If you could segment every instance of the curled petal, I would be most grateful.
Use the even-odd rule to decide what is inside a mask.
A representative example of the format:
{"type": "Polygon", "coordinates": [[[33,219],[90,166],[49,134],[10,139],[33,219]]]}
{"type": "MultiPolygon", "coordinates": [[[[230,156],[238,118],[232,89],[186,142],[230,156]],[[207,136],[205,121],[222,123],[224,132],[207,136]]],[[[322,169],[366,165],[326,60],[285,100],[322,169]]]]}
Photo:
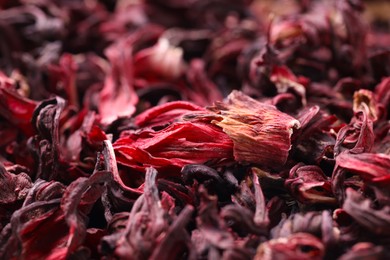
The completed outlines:
{"type": "Polygon", "coordinates": [[[305,233],[297,233],[288,237],[273,239],[261,244],[258,248],[256,253],[255,260],[261,260],[284,259],[317,259],[319,260],[323,258],[325,251],[324,245],[322,243],[318,238],[312,235],[305,233]]]}
{"type": "Polygon", "coordinates": [[[99,95],[100,99],[98,109],[102,119],[102,123],[109,124],[121,117],[130,117],[135,111],[135,106],[138,102],[138,98],[133,87],[133,73],[132,44],[134,43],[134,39],[130,37],[127,41],[122,40],[118,42],[106,49],[106,54],[111,64],[111,70],[106,76],[103,88],[99,95]]]}
{"type": "Polygon", "coordinates": [[[364,153],[360,154],[342,153],[336,158],[336,162],[338,166],[348,171],[358,174],[361,178],[370,182],[379,185],[387,185],[390,181],[390,155],[380,154],[364,153]]]}
{"type": "Polygon", "coordinates": [[[359,111],[364,111],[370,121],[375,122],[379,117],[380,109],[377,104],[376,100],[373,93],[371,91],[364,89],[360,89],[362,90],[357,91],[354,93],[353,102],[353,109],[355,113],[359,111]]]}
{"type": "Polygon", "coordinates": [[[156,44],[152,47],[143,50],[138,53],[137,54],[134,59],[134,62],[136,66],[135,73],[137,77],[142,77],[147,79],[152,74],[168,79],[175,79],[181,76],[184,71],[183,50],[179,47],[172,46],[167,38],[161,37],[156,44]]]}
{"type": "Polygon", "coordinates": [[[35,129],[31,126],[31,119],[34,111],[38,104],[38,103],[34,101],[20,95],[12,89],[15,82],[11,79],[5,76],[0,72],[0,115],[5,118],[13,125],[20,129],[26,136],[31,136],[35,133],[35,129]]]}
{"type": "Polygon", "coordinates": [[[177,122],[160,131],[147,130],[147,129],[124,136],[117,140],[113,145],[117,158],[118,163],[140,171],[150,166],[161,169],[178,171],[187,164],[199,164],[214,160],[216,162],[232,160],[232,143],[229,137],[221,131],[218,127],[208,124],[203,123],[177,122]]]}
{"type": "Polygon", "coordinates": [[[316,166],[306,166],[302,164],[299,164],[291,169],[289,177],[286,181],[285,185],[289,188],[291,193],[301,202],[310,204],[315,203],[319,203],[334,204],[336,201],[332,193],[330,181],[325,175],[322,171],[320,167],[316,166]]]}
{"type": "Polygon", "coordinates": [[[185,114],[194,111],[206,111],[202,108],[192,103],[183,101],[173,101],[175,102],[170,102],[151,108],[147,110],[135,117],[135,122],[138,126],[143,127],[149,127],[166,125],[173,122],[178,119],[185,114]]]}

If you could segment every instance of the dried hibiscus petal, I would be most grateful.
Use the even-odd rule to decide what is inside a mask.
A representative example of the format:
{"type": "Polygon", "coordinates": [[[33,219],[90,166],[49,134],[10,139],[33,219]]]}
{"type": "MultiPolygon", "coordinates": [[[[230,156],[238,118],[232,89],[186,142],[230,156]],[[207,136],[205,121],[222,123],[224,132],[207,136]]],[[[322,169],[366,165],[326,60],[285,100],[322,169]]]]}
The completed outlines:
{"type": "Polygon", "coordinates": [[[390,259],[390,120],[390,26],[388,22],[389,4],[379,1],[354,0],[302,1],[288,0],[266,1],[240,0],[152,0],[138,1],[96,0],[67,1],[35,0],[0,0],[0,156],[0,259],[249,259],[390,259]]]}
{"type": "Polygon", "coordinates": [[[135,106],[139,100],[134,90],[133,84],[134,78],[133,71],[131,67],[133,65],[131,44],[133,43],[133,39],[131,38],[126,41],[122,40],[112,46],[105,51],[111,63],[111,69],[108,75],[106,76],[103,88],[99,95],[100,99],[98,108],[104,124],[108,124],[121,117],[130,117],[135,111],[135,106]]]}
{"type": "Polygon", "coordinates": [[[343,205],[343,209],[354,219],[361,225],[372,232],[379,235],[381,234],[386,235],[390,234],[390,206],[385,206],[381,209],[375,209],[371,200],[363,197],[362,195],[352,189],[347,189],[346,194],[346,199],[343,205]]]}
{"type": "Polygon", "coordinates": [[[65,106],[65,101],[60,97],[42,102],[35,110],[32,120],[33,125],[37,128],[38,136],[37,140],[39,147],[40,162],[37,177],[49,180],[57,178],[58,170],[59,165],[58,165],[60,153],[59,144],[60,140],[59,139],[60,116],[65,106]]]}
{"type": "Polygon", "coordinates": [[[373,130],[373,124],[372,120],[370,120],[366,111],[358,111],[352,119],[349,125],[344,126],[338,133],[337,139],[335,144],[334,151],[336,156],[344,150],[349,149],[350,152],[355,153],[370,152],[374,143],[375,136],[373,130]]]}
{"type": "Polygon", "coordinates": [[[319,203],[334,204],[336,201],[332,195],[331,184],[330,180],[325,176],[320,167],[300,164],[294,166],[290,171],[289,177],[286,181],[285,185],[289,188],[292,194],[302,203],[306,203],[310,204],[319,203]]]}
{"type": "Polygon", "coordinates": [[[189,241],[189,237],[184,228],[188,221],[192,210],[191,206],[186,207],[179,216],[175,219],[170,227],[168,226],[169,216],[165,213],[160,200],[155,180],[157,174],[156,170],[152,168],[148,168],[146,172],[144,194],[140,196],[134,204],[129,216],[128,221],[125,228],[117,230],[116,232],[103,238],[102,243],[103,253],[121,258],[128,258],[145,259],[150,257],[155,260],[159,256],[166,260],[170,254],[175,255],[181,253],[182,249],[174,247],[171,242],[174,238],[178,243],[182,242],[185,246],[189,241]],[[160,237],[159,243],[153,238],[160,237]]]}
{"type": "Polygon", "coordinates": [[[256,255],[254,259],[258,260],[262,259],[266,260],[271,259],[323,259],[325,249],[324,246],[320,240],[314,236],[307,233],[296,233],[288,237],[275,239],[273,239],[261,244],[258,249],[256,255]]]}
{"type": "Polygon", "coordinates": [[[182,56],[183,56],[183,50],[178,47],[172,46],[167,38],[166,39],[163,34],[154,46],[148,48],[141,51],[135,55],[134,60],[136,66],[135,71],[136,76],[143,78],[150,79],[152,74],[156,77],[160,77],[170,79],[175,79],[179,77],[183,74],[185,68],[182,56]]]}
{"type": "Polygon", "coordinates": [[[38,104],[38,103],[25,97],[20,96],[13,88],[14,82],[10,79],[2,75],[0,71],[0,112],[1,116],[21,130],[25,135],[30,136],[34,134],[34,130],[31,125],[31,119],[34,111],[38,104]]]}
{"type": "Polygon", "coordinates": [[[27,195],[28,191],[32,186],[31,180],[29,176],[25,173],[20,173],[16,175],[7,171],[4,165],[0,165],[0,203],[4,208],[7,204],[11,204],[25,199],[27,195]]]}
{"type": "Polygon", "coordinates": [[[151,108],[147,110],[135,117],[135,122],[138,126],[143,127],[163,126],[173,122],[176,120],[180,119],[180,117],[192,111],[205,111],[205,109],[194,104],[189,102],[181,101],[173,101],[175,102],[170,102],[151,108]]]}
{"type": "Polygon", "coordinates": [[[291,137],[293,130],[299,127],[299,121],[288,115],[279,111],[275,107],[257,101],[237,91],[233,91],[228,97],[225,102],[217,102],[209,109],[217,114],[215,115],[209,115],[212,119],[211,123],[221,127],[226,134],[233,140],[234,146],[234,157],[236,161],[260,164],[266,167],[272,168],[276,168],[282,165],[286,162],[291,145],[291,137]]]}
{"type": "Polygon", "coordinates": [[[360,111],[364,111],[370,121],[374,122],[379,118],[380,109],[376,101],[376,99],[374,95],[371,91],[363,89],[360,90],[355,92],[354,95],[353,107],[353,111],[357,112],[360,111]]]}
{"type": "MultiPolygon", "coordinates": [[[[5,168],[4,165],[0,164],[0,208],[1,206],[0,215],[0,230],[8,223],[13,212],[15,207],[16,208],[21,205],[26,198],[30,189],[33,185],[29,176],[23,171],[15,174],[5,168]]],[[[12,167],[18,167],[17,165],[12,167]]]]}
{"type": "Polygon", "coordinates": [[[386,254],[384,249],[382,246],[371,244],[373,243],[366,243],[362,242],[356,244],[348,251],[340,257],[340,260],[346,260],[359,259],[357,258],[364,259],[382,259],[386,258],[386,254]]]}
{"type": "Polygon", "coordinates": [[[333,159],[333,150],[336,139],[334,135],[331,131],[337,119],[334,115],[327,115],[317,106],[313,107],[307,107],[301,110],[297,118],[301,124],[301,128],[294,132],[292,137],[293,143],[292,157],[300,161],[310,164],[318,164],[322,161],[328,162],[333,159]]]}
{"type": "Polygon", "coordinates": [[[386,77],[388,78],[385,78],[376,86],[375,91],[375,95],[376,99],[381,106],[384,111],[385,117],[389,118],[390,114],[390,90],[389,92],[390,86],[390,77],[386,77]]]}
{"type": "Polygon", "coordinates": [[[390,155],[381,154],[363,153],[359,154],[343,153],[336,158],[337,165],[342,168],[346,170],[359,175],[363,179],[380,186],[385,186],[389,184],[390,178],[390,155]]]}
{"type": "Polygon", "coordinates": [[[300,100],[303,106],[305,106],[307,102],[306,101],[306,90],[304,85],[302,84],[306,84],[305,79],[296,77],[287,67],[283,66],[273,66],[271,74],[270,79],[275,85],[277,89],[278,93],[286,93],[287,91],[291,91],[297,94],[300,98],[300,100]]]}
{"type": "Polygon", "coordinates": [[[169,169],[178,171],[187,164],[195,164],[204,163],[208,161],[213,161],[217,164],[232,160],[233,144],[229,137],[221,131],[221,129],[212,125],[203,123],[181,122],[177,122],[160,131],[155,131],[146,129],[141,131],[125,134],[113,144],[114,149],[116,153],[118,163],[124,165],[142,172],[147,167],[152,166],[160,171],[169,169]]]}
{"type": "MultiPolygon", "coordinates": [[[[46,197],[47,201],[34,201],[15,212],[11,220],[12,234],[9,240],[4,242],[4,248],[0,249],[0,257],[5,258],[12,256],[18,259],[25,259],[29,257],[51,259],[65,259],[75,252],[83,242],[86,235],[88,218],[86,216],[91,210],[92,206],[101,195],[104,188],[102,185],[110,179],[110,173],[106,172],[97,172],[89,178],[80,178],[67,187],[63,195],[62,199],[46,197]],[[42,234],[45,239],[39,238],[42,234]]],[[[53,183],[46,183],[53,191],[62,187],[53,183]]],[[[41,189],[46,187],[35,187],[41,189]]]]}

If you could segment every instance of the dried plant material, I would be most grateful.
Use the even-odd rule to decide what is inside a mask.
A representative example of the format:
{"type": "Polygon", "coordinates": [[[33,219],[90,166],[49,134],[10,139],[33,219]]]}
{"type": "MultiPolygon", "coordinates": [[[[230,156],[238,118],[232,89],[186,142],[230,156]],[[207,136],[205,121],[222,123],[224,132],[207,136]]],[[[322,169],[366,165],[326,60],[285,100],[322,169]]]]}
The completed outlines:
{"type": "Polygon", "coordinates": [[[375,98],[373,93],[370,91],[362,89],[363,90],[356,91],[354,94],[353,110],[356,112],[360,111],[364,111],[364,112],[372,122],[374,122],[378,119],[379,115],[379,109],[375,98]]]}
{"type": "Polygon", "coordinates": [[[335,204],[336,201],[332,194],[331,185],[330,179],[326,177],[320,168],[316,166],[312,166],[308,165],[299,164],[295,166],[290,170],[289,178],[286,181],[286,186],[290,189],[293,196],[297,198],[297,200],[304,204],[308,203],[309,204],[319,203],[330,204],[335,204]]]}
{"type": "Polygon", "coordinates": [[[376,234],[380,234],[387,235],[390,233],[389,225],[390,219],[390,207],[386,206],[381,209],[375,209],[371,201],[365,198],[357,192],[351,189],[347,189],[346,194],[346,199],[343,205],[343,209],[354,219],[361,225],[376,234]]]}
{"type": "Polygon", "coordinates": [[[217,127],[209,124],[185,122],[179,122],[173,124],[162,130],[156,131],[146,129],[140,132],[131,133],[124,135],[113,144],[114,150],[116,151],[118,163],[140,171],[151,166],[161,171],[178,170],[187,164],[198,164],[213,161],[217,164],[232,160],[232,141],[217,127]]]}
{"type": "Polygon", "coordinates": [[[259,164],[271,168],[279,167],[286,162],[291,145],[291,137],[293,130],[299,128],[299,121],[286,114],[279,111],[274,107],[257,101],[239,92],[233,91],[227,98],[226,102],[218,102],[209,109],[217,114],[213,118],[212,123],[222,128],[225,133],[233,140],[234,146],[234,156],[236,161],[259,164]]]}
{"type": "Polygon", "coordinates": [[[288,237],[275,239],[269,241],[260,245],[257,251],[256,255],[254,259],[258,260],[263,259],[267,260],[270,259],[322,259],[324,255],[324,246],[321,241],[312,235],[305,233],[297,233],[288,237]]]}
{"type": "Polygon", "coordinates": [[[310,1],[282,0],[149,0],[139,1],[117,0],[0,0],[0,259],[164,259],[390,259],[390,26],[383,12],[375,12],[377,8],[387,10],[381,1],[345,0],[310,1]]]}

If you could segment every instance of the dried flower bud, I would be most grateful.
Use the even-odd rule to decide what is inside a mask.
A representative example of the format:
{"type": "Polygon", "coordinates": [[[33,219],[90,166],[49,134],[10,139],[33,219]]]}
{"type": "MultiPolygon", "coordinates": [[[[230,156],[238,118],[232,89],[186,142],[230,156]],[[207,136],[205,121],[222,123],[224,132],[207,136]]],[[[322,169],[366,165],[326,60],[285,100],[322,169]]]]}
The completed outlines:
{"type": "Polygon", "coordinates": [[[226,102],[216,102],[214,106],[209,109],[217,114],[213,118],[212,123],[222,128],[225,133],[233,140],[234,146],[234,154],[235,160],[242,162],[256,163],[271,168],[276,168],[286,162],[291,145],[291,137],[293,130],[300,126],[299,121],[288,115],[279,111],[273,106],[259,102],[237,91],[233,91],[227,98],[226,102]]]}

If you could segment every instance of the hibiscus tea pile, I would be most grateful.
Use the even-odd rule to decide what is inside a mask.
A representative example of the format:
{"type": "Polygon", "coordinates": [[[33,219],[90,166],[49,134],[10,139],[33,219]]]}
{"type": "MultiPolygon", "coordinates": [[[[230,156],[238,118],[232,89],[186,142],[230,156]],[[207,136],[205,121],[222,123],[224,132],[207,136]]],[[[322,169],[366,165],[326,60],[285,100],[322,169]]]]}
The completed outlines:
{"type": "Polygon", "coordinates": [[[0,5],[0,259],[230,259],[379,259],[390,259],[390,33],[389,4],[384,1],[334,0],[327,1],[305,0],[252,1],[246,0],[1,0],[0,5]]]}

